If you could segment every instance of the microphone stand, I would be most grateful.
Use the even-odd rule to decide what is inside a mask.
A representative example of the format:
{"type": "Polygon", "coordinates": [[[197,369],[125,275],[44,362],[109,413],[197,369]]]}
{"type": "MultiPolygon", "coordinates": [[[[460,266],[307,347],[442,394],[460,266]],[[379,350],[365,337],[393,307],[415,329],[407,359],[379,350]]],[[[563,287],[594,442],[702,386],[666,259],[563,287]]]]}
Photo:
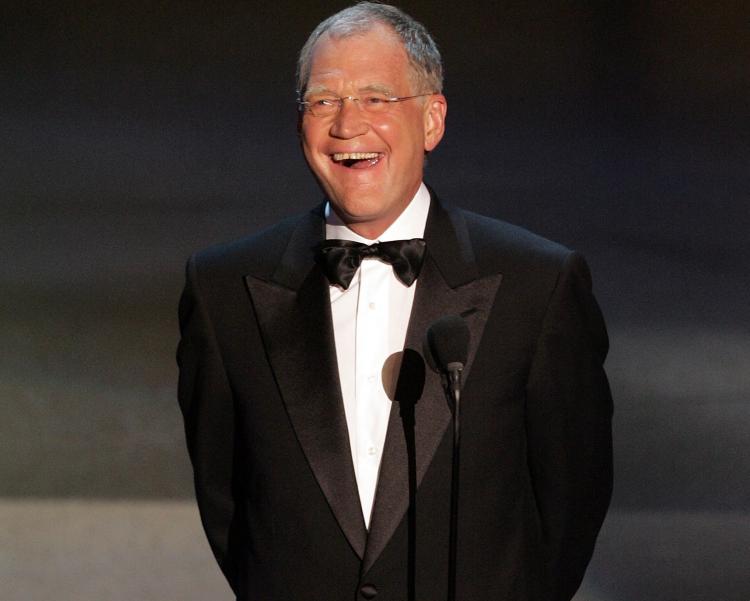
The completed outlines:
{"type": "Polygon", "coordinates": [[[449,398],[452,411],[452,427],[453,431],[452,444],[452,467],[449,540],[449,561],[448,590],[447,601],[455,601],[456,579],[456,561],[458,518],[460,437],[460,403],[461,375],[464,364],[456,362],[447,364],[447,381],[446,392],[449,398]]]}
{"type": "Polygon", "coordinates": [[[459,484],[460,420],[460,407],[461,375],[467,360],[470,337],[470,332],[462,317],[455,315],[449,315],[438,320],[429,327],[426,339],[428,352],[426,356],[432,359],[431,366],[442,373],[441,378],[452,414],[453,431],[449,543],[448,587],[447,596],[448,601],[455,601],[456,593],[457,547],[459,484]]]}

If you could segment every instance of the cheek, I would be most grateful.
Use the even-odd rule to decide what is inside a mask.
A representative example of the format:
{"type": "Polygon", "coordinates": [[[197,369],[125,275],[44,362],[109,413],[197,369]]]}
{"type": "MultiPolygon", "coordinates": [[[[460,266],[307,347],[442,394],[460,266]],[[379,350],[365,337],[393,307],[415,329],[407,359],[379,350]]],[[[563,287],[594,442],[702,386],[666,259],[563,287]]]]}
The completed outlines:
{"type": "Polygon", "coordinates": [[[402,159],[407,155],[417,154],[421,156],[424,150],[425,143],[424,130],[421,121],[416,118],[408,119],[384,121],[380,123],[374,128],[380,137],[392,151],[396,151],[400,155],[402,159]]]}
{"type": "Polygon", "coordinates": [[[325,133],[319,125],[313,125],[307,122],[303,121],[302,125],[300,128],[300,137],[304,151],[307,153],[313,153],[324,137],[325,133]]]}
{"type": "MultiPolygon", "coordinates": [[[[371,120],[370,125],[371,129],[390,147],[398,146],[402,141],[403,137],[408,134],[412,126],[411,121],[395,111],[377,116],[377,120],[371,120]]],[[[396,110],[404,107],[395,107],[396,110]]]]}

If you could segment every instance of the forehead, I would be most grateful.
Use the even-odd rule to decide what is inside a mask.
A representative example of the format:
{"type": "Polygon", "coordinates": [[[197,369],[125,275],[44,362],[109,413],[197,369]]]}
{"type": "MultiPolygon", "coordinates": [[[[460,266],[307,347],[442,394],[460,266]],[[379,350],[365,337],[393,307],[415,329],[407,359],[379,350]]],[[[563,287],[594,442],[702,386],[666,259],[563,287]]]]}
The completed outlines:
{"type": "Polygon", "coordinates": [[[391,29],[381,25],[377,25],[367,32],[340,38],[324,34],[314,46],[307,89],[319,88],[332,89],[347,87],[357,89],[375,85],[393,87],[393,92],[404,93],[409,85],[410,66],[406,52],[400,39],[391,29]]]}

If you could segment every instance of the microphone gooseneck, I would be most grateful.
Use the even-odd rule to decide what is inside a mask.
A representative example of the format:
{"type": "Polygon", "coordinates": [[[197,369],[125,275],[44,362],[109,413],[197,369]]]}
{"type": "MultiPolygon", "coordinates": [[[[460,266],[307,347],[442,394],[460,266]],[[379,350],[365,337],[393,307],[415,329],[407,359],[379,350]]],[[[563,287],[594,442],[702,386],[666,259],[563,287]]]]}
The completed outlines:
{"type": "Polygon", "coordinates": [[[445,390],[452,410],[453,440],[449,545],[448,601],[455,601],[457,530],[460,454],[460,408],[461,376],[467,360],[470,335],[466,322],[459,316],[451,315],[442,318],[432,324],[427,332],[426,341],[428,361],[434,369],[444,375],[445,390]]]}

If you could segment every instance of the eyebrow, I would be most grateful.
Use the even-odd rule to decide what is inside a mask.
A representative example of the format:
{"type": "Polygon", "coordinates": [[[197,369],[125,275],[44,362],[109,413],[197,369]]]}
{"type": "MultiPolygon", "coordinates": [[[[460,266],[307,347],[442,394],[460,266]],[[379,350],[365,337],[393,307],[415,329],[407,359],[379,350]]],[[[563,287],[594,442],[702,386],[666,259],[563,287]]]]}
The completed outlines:
{"type": "Polygon", "coordinates": [[[336,94],[325,86],[321,85],[309,87],[305,90],[304,98],[308,98],[310,95],[319,94],[331,94],[332,96],[336,96],[336,94]]]}
{"type": "MultiPolygon", "coordinates": [[[[369,85],[358,89],[359,94],[370,92],[382,93],[384,95],[390,97],[395,96],[393,90],[388,86],[381,84],[371,84],[369,85]]],[[[310,96],[320,94],[329,94],[332,96],[338,96],[338,93],[334,92],[324,85],[316,85],[306,89],[304,96],[304,98],[308,98],[310,96]]]]}
{"type": "Polygon", "coordinates": [[[381,93],[387,96],[395,96],[395,95],[392,89],[385,85],[379,84],[372,84],[360,89],[359,92],[376,92],[381,93]]]}

